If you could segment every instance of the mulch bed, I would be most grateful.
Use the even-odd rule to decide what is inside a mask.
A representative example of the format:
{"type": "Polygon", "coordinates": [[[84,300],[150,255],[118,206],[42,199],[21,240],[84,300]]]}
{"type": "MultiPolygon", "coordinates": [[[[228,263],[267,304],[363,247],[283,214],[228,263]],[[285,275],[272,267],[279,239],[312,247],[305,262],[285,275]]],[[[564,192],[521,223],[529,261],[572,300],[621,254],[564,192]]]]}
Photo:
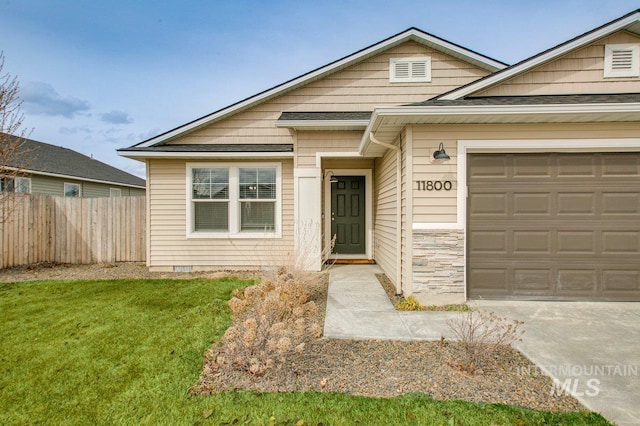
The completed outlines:
{"type": "MultiPolygon", "coordinates": [[[[508,404],[549,411],[563,411],[586,410],[576,399],[567,395],[555,395],[552,391],[552,380],[547,376],[527,373],[538,371],[528,359],[514,349],[507,348],[496,356],[489,365],[485,365],[473,376],[456,368],[452,352],[453,342],[350,340],[321,338],[309,343],[302,354],[291,354],[280,368],[272,369],[260,377],[217,365],[214,361],[216,355],[221,348],[219,344],[213,346],[205,358],[205,367],[198,383],[193,387],[192,392],[207,394],[236,389],[247,389],[266,392],[315,391],[339,392],[372,397],[391,397],[414,392],[427,394],[436,399],[454,399],[481,402],[508,404]]],[[[325,313],[328,281],[326,277],[310,289],[311,298],[318,306],[318,312],[325,313]]]]}

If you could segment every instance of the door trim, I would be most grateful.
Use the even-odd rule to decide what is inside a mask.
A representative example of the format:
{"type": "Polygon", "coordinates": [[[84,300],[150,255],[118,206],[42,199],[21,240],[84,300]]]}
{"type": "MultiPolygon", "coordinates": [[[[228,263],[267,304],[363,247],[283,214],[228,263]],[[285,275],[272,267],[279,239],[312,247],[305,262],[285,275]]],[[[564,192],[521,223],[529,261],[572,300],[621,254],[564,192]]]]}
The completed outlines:
{"type": "MultiPolygon", "coordinates": [[[[372,225],[373,199],[373,175],[371,169],[323,169],[323,176],[326,176],[328,172],[332,172],[336,176],[364,176],[365,180],[365,248],[366,252],[362,254],[340,255],[329,255],[330,259],[366,259],[371,260],[373,255],[373,229],[372,225]]],[[[323,181],[324,189],[324,247],[329,247],[331,236],[331,185],[328,178],[323,181]]]]}

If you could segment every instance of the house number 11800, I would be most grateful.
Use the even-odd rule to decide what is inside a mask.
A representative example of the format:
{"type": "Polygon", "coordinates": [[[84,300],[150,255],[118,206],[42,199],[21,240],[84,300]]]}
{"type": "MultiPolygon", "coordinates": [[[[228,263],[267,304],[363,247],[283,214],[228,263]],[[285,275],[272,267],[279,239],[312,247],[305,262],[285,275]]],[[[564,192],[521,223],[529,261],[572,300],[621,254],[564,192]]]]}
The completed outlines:
{"type": "Polygon", "coordinates": [[[421,191],[425,190],[428,191],[442,191],[440,190],[450,191],[452,188],[452,182],[447,180],[448,181],[436,181],[428,180],[426,181],[416,181],[418,185],[418,190],[421,191]]]}

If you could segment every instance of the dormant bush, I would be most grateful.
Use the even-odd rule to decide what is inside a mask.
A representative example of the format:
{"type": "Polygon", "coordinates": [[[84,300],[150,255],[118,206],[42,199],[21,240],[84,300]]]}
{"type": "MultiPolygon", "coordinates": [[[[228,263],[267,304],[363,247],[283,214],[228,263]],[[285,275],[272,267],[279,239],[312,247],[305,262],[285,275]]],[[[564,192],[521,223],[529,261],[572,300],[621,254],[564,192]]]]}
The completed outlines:
{"type": "Polygon", "coordinates": [[[471,374],[489,365],[498,351],[503,348],[508,347],[520,340],[524,332],[520,327],[524,323],[516,320],[510,320],[497,316],[493,312],[470,311],[462,312],[454,318],[447,321],[447,325],[458,341],[452,344],[453,365],[471,374]]]}
{"type": "Polygon", "coordinates": [[[311,339],[321,337],[322,329],[316,320],[318,311],[314,302],[310,301],[303,283],[282,267],[275,275],[253,286],[237,291],[229,302],[233,317],[233,324],[227,330],[222,340],[222,347],[216,360],[218,364],[227,365],[257,375],[263,375],[268,369],[276,368],[284,362],[287,354],[303,351],[306,343],[311,339]]]}

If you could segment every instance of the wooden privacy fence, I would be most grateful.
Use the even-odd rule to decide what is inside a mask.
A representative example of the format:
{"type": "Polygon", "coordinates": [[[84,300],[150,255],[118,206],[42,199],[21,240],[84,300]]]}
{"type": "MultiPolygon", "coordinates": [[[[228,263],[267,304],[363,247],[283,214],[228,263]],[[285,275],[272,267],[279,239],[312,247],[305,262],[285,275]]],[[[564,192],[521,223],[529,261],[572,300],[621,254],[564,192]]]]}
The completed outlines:
{"type": "Polygon", "coordinates": [[[2,245],[0,268],[44,262],[82,264],[128,261],[146,261],[146,230],[145,197],[76,198],[28,195],[17,198],[4,208],[9,212],[9,216],[0,225],[0,241],[2,245]]]}

